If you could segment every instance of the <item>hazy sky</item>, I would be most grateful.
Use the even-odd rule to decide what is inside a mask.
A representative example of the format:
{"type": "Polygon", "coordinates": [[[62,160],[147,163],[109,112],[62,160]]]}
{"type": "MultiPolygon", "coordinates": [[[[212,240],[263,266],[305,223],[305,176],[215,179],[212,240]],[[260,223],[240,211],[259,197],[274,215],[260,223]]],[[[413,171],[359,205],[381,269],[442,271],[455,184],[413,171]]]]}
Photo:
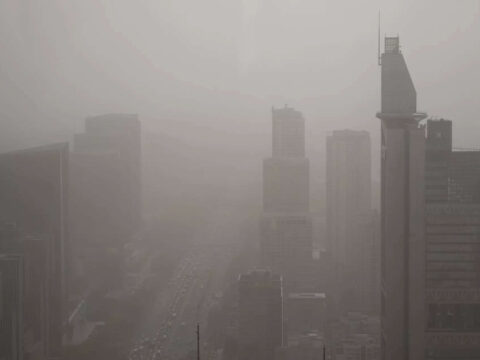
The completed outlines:
{"type": "Polygon", "coordinates": [[[160,131],[220,144],[233,142],[263,144],[270,128],[270,105],[280,106],[287,102],[303,111],[309,122],[311,152],[322,150],[325,131],[347,127],[370,130],[377,138],[379,122],[373,118],[379,103],[379,72],[376,63],[378,10],[382,12],[382,34],[400,34],[402,47],[417,88],[419,109],[454,120],[455,143],[464,146],[480,146],[479,100],[480,86],[480,2],[475,0],[211,0],[0,0],[0,112],[3,124],[4,144],[13,144],[16,140],[54,134],[58,136],[74,131],[84,116],[105,112],[139,112],[147,127],[160,131]]]}

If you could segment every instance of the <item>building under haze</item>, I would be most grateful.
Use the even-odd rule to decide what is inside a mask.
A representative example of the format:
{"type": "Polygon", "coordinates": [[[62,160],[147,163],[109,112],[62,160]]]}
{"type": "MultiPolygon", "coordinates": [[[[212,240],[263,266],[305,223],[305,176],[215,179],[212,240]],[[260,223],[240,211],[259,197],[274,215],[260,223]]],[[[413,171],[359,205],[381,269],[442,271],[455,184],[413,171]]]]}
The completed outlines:
{"type": "Polygon", "coordinates": [[[427,360],[452,359],[480,359],[480,189],[480,151],[476,150],[452,151],[452,121],[443,120],[427,120],[426,166],[426,239],[427,243],[426,264],[427,330],[426,338],[427,360]]]}
{"type": "Polygon", "coordinates": [[[330,265],[330,293],[333,303],[339,311],[364,311],[371,310],[379,291],[378,287],[374,284],[377,280],[370,268],[379,260],[376,254],[378,237],[376,233],[376,227],[375,215],[371,207],[371,150],[370,135],[367,131],[339,130],[327,137],[327,163],[326,172],[327,182],[326,186],[327,206],[327,236],[330,265]]]}
{"type": "Polygon", "coordinates": [[[261,250],[262,260],[262,265],[281,275],[284,280],[284,285],[287,291],[304,291],[308,286],[309,275],[312,262],[312,223],[309,211],[309,161],[305,156],[305,121],[302,114],[294,109],[286,107],[272,110],[272,157],[264,160],[263,167],[263,208],[261,250]]]}
{"type": "Polygon", "coordinates": [[[67,311],[67,303],[69,250],[67,220],[68,198],[67,194],[68,180],[68,143],[62,143],[4,154],[0,155],[0,224],[10,224],[11,228],[19,230],[23,235],[4,235],[2,253],[18,253],[22,255],[26,268],[24,280],[25,310],[25,349],[30,351],[30,344],[39,342],[43,357],[52,358],[60,356],[62,348],[62,329],[67,311]]]}
{"type": "Polygon", "coordinates": [[[238,283],[238,360],[274,360],[276,349],[282,346],[283,340],[283,300],[282,277],[265,270],[255,270],[239,276],[238,283]]]}
{"type": "Polygon", "coordinates": [[[133,238],[139,229],[141,218],[141,126],[137,115],[123,114],[108,114],[85,119],[85,132],[74,136],[70,165],[70,227],[75,269],[75,295],[80,300],[86,291],[96,288],[107,290],[121,285],[123,280],[123,246],[133,238]]]}
{"type": "MultiPolygon", "coordinates": [[[[97,156],[116,156],[121,164],[123,175],[124,206],[128,216],[125,220],[131,234],[133,234],[139,229],[141,217],[141,125],[137,115],[133,114],[108,114],[85,118],[85,132],[80,134],[76,134],[74,138],[73,152],[79,154],[89,154],[97,156]]],[[[109,159],[105,161],[117,161],[109,159]]]]}
{"type": "Polygon", "coordinates": [[[382,287],[381,292],[382,360],[424,360],[425,348],[425,278],[425,245],[424,228],[425,214],[424,191],[425,163],[425,128],[418,123],[427,115],[417,113],[416,92],[401,50],[398,37],[385,37],[385,50],[381,57],[381,111],[376,115],[381,121],[381,239],[382,254],[381,259],[382,287]]]}
{"type": "Polygon", "coordinates": [[[286,327],[285,331],[286,331],[289,338],[299,334],[307,334],[313,332],[323,334],[325,330],[326,320],[326,297],[325,293],[291,293],[286,295],[284,301],[284,316],[286,327]]]}
{"type": "Polygon", "coordinates": [[[24,313],[23,304],[23,290],[24,286],[23,277],[23,257],[19,254],[0,254],[0,358],[11,360],[23,360],[24,323],[23,320],[24,313]]]}
{"type": "Polygon", "coordinates": [[[56,293],[51,287],[56,285],[50,279],[51,265],[49,261],[51,242],[46,237],[27,235],[21,232],[15,224],[0,224],[0,253],[7,257],[18,257],[22,259],[22,277],[18,279],[22,288],[22,301],[21,305],[22,317],[22,334],[23,340],[22,351],[26,359],[45,359],[49,357],[49,332],[54,324],[56,309],[50,306],[56,302],[51,300],[56,293]]]}

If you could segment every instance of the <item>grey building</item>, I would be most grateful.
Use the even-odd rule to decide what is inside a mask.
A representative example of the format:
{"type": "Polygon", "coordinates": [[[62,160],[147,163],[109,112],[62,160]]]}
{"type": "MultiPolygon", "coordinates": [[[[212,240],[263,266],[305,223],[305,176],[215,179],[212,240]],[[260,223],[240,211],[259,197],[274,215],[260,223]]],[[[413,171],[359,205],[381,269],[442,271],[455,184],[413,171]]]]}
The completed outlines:
{"type": "Polygon", "coordinates": [[[85,119],[85,131],[74,136],[70,165],[70,231],[74,256],[73,262],[75,266],[74,278],[76,286],[73,290],[78,301],[83,298],[85,292],[94,288],[113,289],[122,285],[124,272],[123,246],[132,239],[139,230],[141,219],[141,125],[136,114],[106,114],[85,119]]]}
{"type": "Polygon", "coordinates": [[[417,112],[416,91],[400,48],[399,37],[386,37],[385,42],[385,50],[381,57],[381,111],[376,115],[381,121],[381,267],[381,316],[382,330],[381,334],[382,360],[420,360],[425,358],[425,279],[423,275],[425,271],[425,209],[424,192],[425,170],[425,129],[418,122],[427,116],[417,112]]]}
{"type": "Polygon", "coordinates": [[[326,297],[325,293],[291,293],[286,296],[284,307],[284,315],[287,333],[289,338],[293,337],[299,334],[308,334],[314,332],[323,334],[325,330],[326,318],[326,297]]]}
{"type": "Polygon", "coordinates": [[[282,303],[283,299],[282,279],[280,276],[265,270],[256,270],[246,274],[240,275],[238,281],[238,350],[239,360],[274,360],[276,349],[282,346],[283,340],[283,307],[282,303]]]}
{"type": "MultiPolygon", "coordinates": [[[[99,157],[101,155],[108,157],[117,157],[117,161],[121,164],[123,187],[124,200],[123,205],[128,216],[127,221],[127,225],[131,233],[139,229],[141,218],[141,125],[137,115],[133,114],[106,114],[98,116],[85,118],[85,132],[80,134],[75,134],[73,145],[73,152],[77,154],[88,154],[99,157]]],[[[93,162],[96,160],[89,160],[93,162]]]]}
{"type": "Polygon", "coordinates": [[[305,121],[301,113],[286,106],[279,109],[272,109],[272,157],[264,160],[263,167],[263,208],[264,212],[261,223],[261,240],[262,266],[270,269],[274,272],[282,275],[286,289],[296,291],[305,291],[307,287],[309,268],[312,264],[312,223],[309,211],[309,162],[305,155],[305,121]]]}
{"type": "MultiPolygon", "coordinates": [[[[13,224],[25,234],[32,234],[38,237],[38,242],[31,241],[25,244],[25,248],[32,248],[27,251],[21,250],[25,255],[30,254],[28,264],[44,272],[44,280],[48,281],[48,285],[41,290],[45,292],[45,302],[43,306],[46,316],[45,320],[40,319],[42,330],[43,351],[46,357],[56,357],[60,356],[62,349],[63,324],[66,317],[69,271],[68,213],[68,143],[61,143],[4,154],[0,155],[0,223],[6,223],[13,224]]],[[[35,281],[33,277],[26,277],[32,280],[25,286],[25,294],[32,294],[36,292],[35,287],[39,285],[39,281],[35,281]]],[[[38,270],[37,277],[43,274],[38,270]]],[[[28,274],[35,274],[34,270],[28,274]]]]}
{"type": "Polygon", "coordinates": [[[444,119],[427,121],[426,184],[426,237],[427,243],[426,264],[427,326],[426,343],[428,360],[450,359],[454,360],[480,358],[480,196],[480,151],[469,150],[465,151],[452,151],[452,122],[444,119]]]}
{"type": "Polygon", "coordinates": [[[372,242],[379,239],[375,235],[371,202],[371,151],[370,134],[365,131],[342,130],[333,132],[327,139],[326,147],[327,161],[326,171],[327,181],[326,185],[327,207],[327,240],[330,262],[331,284],[329,288],[333,302],[338,310],[349,311],[366,311],[372,303],[374,294],[367,295],[365,291],[373,281],[369,267],[375,256],[372,242]]]}

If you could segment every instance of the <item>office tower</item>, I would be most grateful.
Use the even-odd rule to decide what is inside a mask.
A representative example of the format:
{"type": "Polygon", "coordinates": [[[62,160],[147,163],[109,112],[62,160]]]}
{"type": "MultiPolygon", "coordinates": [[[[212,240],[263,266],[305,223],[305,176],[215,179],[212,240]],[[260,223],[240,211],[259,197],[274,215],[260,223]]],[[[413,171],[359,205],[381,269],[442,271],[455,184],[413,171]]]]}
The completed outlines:
{"type": "Polygon", "coordinates": [[[282,346],[283,332],[282,287],[282,277],[265,270],[256,270],[249,273],[240,275],[238,282],[238,317],[239,324],[238,331],[238,350],[239,360],[273,360],[275,355],[275,350],[282,346]]]}
{"type": "Polygon", "coordinates": [[[370,134],[365,131],[342,130],[333,132],[327,139],[327,165],[326,169],[327,183],[327,240],[331,266],[330,270],[332,283],[330,288],[332,299],[338,310],[349,311],[363,311],[368,307],[374,299],[367,299],[365,291],[372,280],[367,272],[368,264],[372,264],[374,253],[371,244],[374,239],[374,230],[372,226],[371,193],[371,153],[370,134]]]}
{"type": "Polygon", "coordinates": [[[286,106],[279,109],[272,109],[272,157],[264,160],[263,167],[263,208],[261,249],[263,266],[281,275],[284,280],[284,285],[287,290],[302,291],[307,287],[309,268],[312,262],[312,224],[309,212],[309,162],[305,155],[305,121],[301,113],[286,106]]]}
{"type": "Polygon", "coordinates": [[[425,215],[424,188],[425,166],[425,129],[418,122],[427,116],[416,111],[416,91],[401,51],[398,37],[385,37],[385,50],[381,57],[381,111],[376,115],[381,121],[381,204],[382,279],[381,310],[382,334],[382,360],[417,360],[424,359],[425,345],[425,278],[425,246],[424,229],[425,215]]]}
{"type": "Polygon", "coordinates": [[[133,235],[139,228],[141,219],[141,126],[137,115],[131,114],[107,114],[85,118],[85,132],[81,134],[76,134],[74,138],[73,152],[79,154],[86,154],[109,157],[117,156],[123,175],[118,181],[123,181],[117,186],[122,186],[123,196],[123,207],[127,214],[126,224],[129,230],[129,234],[133,235]]]}
{"type": "Polygon", "coordinates": [[[426,268],[427,325],[426,342],[428,360],[449,359],[480,359],[480,196],[480,151],[474,150],[452,151],[452,121],[442,120],[427,120],[426,167],[426,225],[427,257],[426,268]]]}
{"type": "Polygon", "coordinates": [[[7,254],[0,254],[0,358],[11,360],[23,360],[24,323],[23,322],[23,260],[21,255],[7,254]]]}
{"type": "MultiPolygon", "coordinates": [[[[46,296],[47,318],[43,325],[45,330],[44,351],[47,357],[60,357],[62,346],[62,327],[66,312],[69,244],[67,234],[67,216],[68,202],[67,197],[68,175],[68,144],[62,143],[4,154],[0,155],[0,223],[14,224],[25,234],[38,235],[43,243],[40,247],[46,251],[46,262],[45,278],[49,285],[46,289],[46,296]]],[[[33,291],[27,283],[25,293],[33,291]]],[[[41,259],[41,253],[36,254],[31,255],[41,259]]]]}

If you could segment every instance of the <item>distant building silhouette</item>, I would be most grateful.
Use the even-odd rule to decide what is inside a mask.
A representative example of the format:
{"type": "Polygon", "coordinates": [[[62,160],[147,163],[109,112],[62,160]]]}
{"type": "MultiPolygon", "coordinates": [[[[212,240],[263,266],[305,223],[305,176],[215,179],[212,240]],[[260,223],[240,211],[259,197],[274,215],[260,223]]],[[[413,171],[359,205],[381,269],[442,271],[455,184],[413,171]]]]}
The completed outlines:
{"type": "Polygon", "coordinates": [[[85,118],[85,133],[75,135],[73,150],[76,153],[87,154],[108,154],[110,155],[115,154],[119,159],[125,172],[125,202],[123,206],[126,208],[128,215],[127,224],[132,233],[139,229],[141,218],[141,125],[136,114],[107,114],[103,115],[85,118]]]}
{"type": "Polygon", "coordinates": [[[427,115],[417,113],[416,102],[416,91],[401,51],[398,37],[386,37],[385,42],[385,51],[381,58],[381,110],[376,116],[381,119],[381,168],[382,284],[381,311],[382,333],[382,360],[420,360],[425,358],[425,278],[425,247],[424,228],[425,214],[424,191],[425,163],[425,128],[417,123],[427,115]]]}
{"type": "Polygon", "coordinates": [[[379,303],[379,280],[374,273],[380,269],[375,266],[379,259],[376,252],[379,248],[379,238],[376,227],[380,228],[371,206],[371,146],[369,133],[365,131],[337,130],[327,137],[327,163],[326,172],[327,182],[326,186],[327,206],[327,233],[328,249],[331,265],[330,269],[332,305],[341,311],[375,311],[375,303],[379,303]]]}
{"type": "Polygon", "coordinates": [[[139,230],[141,218],[141,126],[137,115],[125,114],[108,114],[85,119],[85,133],[75,134],[71,156],[70,177],[71,181],[70,192],[71,201],[70,206],[70,225],[75,267],[75,294],[80,302],[86,291],[97,288],[107,290],[120,285],[123,279],[123,247],[139,230]]]}
{"type": "Polygon", "coordinates": [[[276,349],[282,346],[283,338],[283,306],[282,277],[265,270],[256,270],[248,273],[240,275],[238,281],[238,360],[274,360],[276,349]]]}
{"type": "Polygon", "coordinates": [[[263,167],[263,208],[261,249],[262,255],[262,266],[282,275],[286,291],[299,291],[308,290],[309,273],[312,262],[312,223],[309,211],[309,162],[305,155],[305,121],[301,113],[289,107],[277,109],[272,109],[272,127],[273,131],[272,152],[272,157],[264,160],[263,167]]]}

